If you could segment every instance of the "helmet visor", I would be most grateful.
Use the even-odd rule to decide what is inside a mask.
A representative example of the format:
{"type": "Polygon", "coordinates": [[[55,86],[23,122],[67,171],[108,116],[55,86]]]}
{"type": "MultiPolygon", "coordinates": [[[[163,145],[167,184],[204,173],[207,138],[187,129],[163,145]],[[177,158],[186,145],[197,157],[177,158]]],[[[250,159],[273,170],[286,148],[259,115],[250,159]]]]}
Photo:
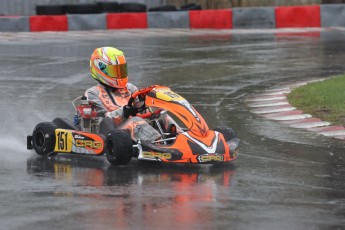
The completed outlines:
{"type": "Polygon", "coordinates": [[[126,78],[128,76],[127,67],[127,63],[123,64],[115,65],[107,65],[105,69],[102,70],[105,74],[111,78],[115,78],[120,79],[126,78]]]}

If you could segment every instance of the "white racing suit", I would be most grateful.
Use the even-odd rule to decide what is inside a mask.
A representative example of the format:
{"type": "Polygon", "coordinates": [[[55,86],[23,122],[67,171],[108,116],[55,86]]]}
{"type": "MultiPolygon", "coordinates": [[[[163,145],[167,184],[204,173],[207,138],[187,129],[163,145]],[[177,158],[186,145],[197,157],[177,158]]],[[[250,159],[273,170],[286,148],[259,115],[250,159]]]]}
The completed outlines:
{"type": "MultiPolygon", "coordinates": [[[[107,87],[101,84],[92,87],[86,90],[85,95],[88,101],[93,103],[95,109],[99,112],[104,112],[106,117],[112,118],[116,127],[122,129],[126,129],[130,131],[131,136],[134,141],[140,140],[149,141],[153,141],[159,139],[161,136],[158,131],[149,125],[145,119],[138,117],[130,117],[127,119],[123,117],[123,106],[127,105],[132,93],[136,91],[137,87],[130,83],[127,83],[126,87],[122,89],[118,89],[107,87]]],[[[136,98],[133,103],[135,108],[136,106],[138,108],[143,104],[136,98]]]]}

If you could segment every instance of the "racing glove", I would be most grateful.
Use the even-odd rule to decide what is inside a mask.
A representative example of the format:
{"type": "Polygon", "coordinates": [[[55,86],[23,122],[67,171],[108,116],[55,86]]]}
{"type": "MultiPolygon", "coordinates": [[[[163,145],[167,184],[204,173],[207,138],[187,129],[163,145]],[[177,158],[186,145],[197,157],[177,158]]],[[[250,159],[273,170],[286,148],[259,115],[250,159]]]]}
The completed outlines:
{"type": "Polygon", "coordinates": [[[139,111],[139,109],[138,108],[134,108],[133,106],[124,105],[126,106],[123,106],[123,117],[128,118],[130,116],[135,116],[139,111]]]}

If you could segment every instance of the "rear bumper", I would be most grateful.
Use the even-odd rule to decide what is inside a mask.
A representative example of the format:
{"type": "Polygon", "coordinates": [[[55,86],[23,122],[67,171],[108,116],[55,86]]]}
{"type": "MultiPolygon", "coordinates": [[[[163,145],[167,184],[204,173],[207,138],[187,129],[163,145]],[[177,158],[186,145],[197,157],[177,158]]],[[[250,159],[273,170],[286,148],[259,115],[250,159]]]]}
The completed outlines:
{"type": "Polygon", "coordinates": [[[33,136],[29,135],[27,137],[27,149],[29,150],[33,149],[32,137],[33,136]]]}

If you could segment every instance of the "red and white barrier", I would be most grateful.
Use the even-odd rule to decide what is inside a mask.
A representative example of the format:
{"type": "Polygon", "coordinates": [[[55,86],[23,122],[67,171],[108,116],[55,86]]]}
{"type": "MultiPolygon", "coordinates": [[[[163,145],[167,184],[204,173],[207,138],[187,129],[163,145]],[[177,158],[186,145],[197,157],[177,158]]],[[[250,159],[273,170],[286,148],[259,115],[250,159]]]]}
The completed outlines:
{"type": "Polygon", "coordinates": [[[0,31],[7,31],[16,32],[21,31],[25,32],[29,31],[29,22],[27,18],[22,16],[1,16],[0,19],[0,31]]]}
{"type": "Polygon", "coordinates": [[[0,31],[28,31],[28,24],[30,32],[49,31],[88,30],[99,29],[125,29],[168,28],[212,29],[250,28],[253,29],[278,28],[297,28],[329,26],[345,26],[344,20],[345,10],[343,6],[339,8],[326,5],[314,5],[312,6],[286,6],[267,8],[243,8],[212,10],[205,10],[169,12],[124,13],[113,13],[88,16],[84,15],[38,16],[20,17],[20,21],[17,17],[5,17],[3,26],[0,25],[0,31]],[[255,22],[259,19],[263,21],[260,23],[255,22]],[[98,21],[97,17],[103,19],[98,21]]]}
{"type": "Polygon", "coordinates": [[[147,13],[114,13],[112,14],[107,14],[106,18],[107,24],[107,29],[144,29],[148,28],[147,17],[147,13]]]}
{"type": "Polygon", "coordinates": [[[276,24],[276,28],[285,28],[300,27],[298,28],[305,27],[320,27],[321,25],[320,14],[320,6],[292,6],[290,7],[276,7],[275,10],[276,24]]]}
{"type": "Polygon", "coordinates": [[[189,11],[190,28],[193,29],[231,29],[232,27],[232,10],[199,10],[197,11],[189,11]]]}
{"type": "Polygon", "coordinates": [[[30,16],[29,20],[30,26],[30,31],[32,32],[51,31],[68,31],[68,20],[67,16],[30,16]]]}

